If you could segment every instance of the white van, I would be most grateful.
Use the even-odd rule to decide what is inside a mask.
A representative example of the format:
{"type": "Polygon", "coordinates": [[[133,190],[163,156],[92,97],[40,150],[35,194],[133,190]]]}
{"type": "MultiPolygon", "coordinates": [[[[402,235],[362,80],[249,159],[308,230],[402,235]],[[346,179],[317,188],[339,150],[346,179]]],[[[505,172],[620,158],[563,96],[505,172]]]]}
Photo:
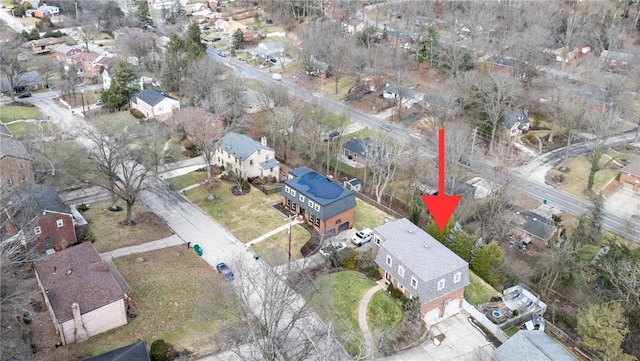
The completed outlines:
{"type": "Polygon", "coordinates": [[[280,81],[282,80],[282,75],[280,74],[272,74],[272,78],[275,80],[280,81]]]}
{"type": "Polygon", "coordinates": [[[373,234],[372,230],[368,228],[365,228],[354,235],[351,240],[352,243],[357,246],[360,246],[372,240],[373,234]]]}

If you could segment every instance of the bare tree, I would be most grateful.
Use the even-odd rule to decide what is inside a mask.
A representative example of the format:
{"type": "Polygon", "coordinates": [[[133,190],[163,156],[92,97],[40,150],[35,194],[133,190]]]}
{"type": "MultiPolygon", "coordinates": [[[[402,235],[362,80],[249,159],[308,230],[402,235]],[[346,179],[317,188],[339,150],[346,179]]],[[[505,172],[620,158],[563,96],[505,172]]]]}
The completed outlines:
{"type": "Polygon", "coordinates": [[[380,203],[387,187],[394,178],[399,165],[406,157],[406,145],[394,139],[386,137],[382,135],[376,135],[371,138],[371,141],[365,144],[365,149],[368,167],[371,171],[372,184],[377,202],[380,203]]]}
{"type": "Polygon", "coordinates": [[[215,94],[223,91],[220,86],[220,83],[224,82],[225,76],[225,72],[224,68],[219,62],[215,61],[209,57],[202,57],[189,65],[189,69],[181,87],[182,92],[187,101],[187,103],[197,107],[204,107],[211,111],[216,111],[210,107],[214,100],[215,94]]]}
{"type": "Polygon", "coordinates": [[[266,111],[273,112],[275,108],[289,106],[291,100],[285,87],[278,83],[269,82],[265,83],[260,82],[254,94],[259,102],[262,109],[266,111]]]}
{"type": "Polygon", "coordinates": [[[117,39],[115,47],[118,53],[118,54],[137,58],[137,63],[138,71],[142,70],[143,65],[153,60],[155,44],[152,34],[147,32],[137,32],[135,31],[123,34],[117,39]]]}
{"type": "Polygon", "coordinates": [[[20,49],[20,45],[19,40],[15,39],[4,43],[2,47],[0,47],[0,71],[7,80],[8,89],[0,89],[4,92],[8,93],[12,102],[15,101],[15,89],[21,85],[20,81],[23,74],[26,70],[26,66],[25,62],[19,59],[20,49]]]}
{"type": "Polygon", "coordinates": [[[29,146],[42,157],[45,159],[49,166],[51,176],[56,176],[57,164],[61,155],[59,152],[62,139],[61,132],[52,123],[42,120],[40,120],[30,124],[30,131],[33,132],[33,138],[29,146]]]}

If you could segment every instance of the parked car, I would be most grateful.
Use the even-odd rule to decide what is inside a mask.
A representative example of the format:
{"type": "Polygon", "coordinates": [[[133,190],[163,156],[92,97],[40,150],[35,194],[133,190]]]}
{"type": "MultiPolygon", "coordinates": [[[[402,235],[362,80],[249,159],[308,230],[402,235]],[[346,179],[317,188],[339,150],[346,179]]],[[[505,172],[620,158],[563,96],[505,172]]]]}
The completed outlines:
{"type": "Polygon", "coordinates": [[[220,263],[216,265],[216,270],[224,276],[225,281],[231,281],[234,279],[234,275],[230,268],[224,263],[220,263]]]}
{"type": "Polygon", "coordinates": [[[210,41],[215,42],[222,40],[222,38],[220,37],[215,37],[210,41]]]}
{"type": "Polygon", "coordinates": [[[95,105],[99,106],[103,104],[102,100],[101,99],[97,99],[95,102],[95,105]]]}
{"type": "Polygon", "coordinates": [[[280,81],[282,80],[282,75],[280,74],[272,74],[272,78],[275,80],[280,81]]]}
{"type": "Polygon", "coordinates": [[[270,24],[269,25],[273,24],[273,23],[272,19],[268,18],[267,20],[266,18],[266,24],[270,24]]]}
{"type": "Polygon", "coordinates": [[[320,249],[319,253],[323,256],[326,257],[330,257],[333,252],[339,252],[345,249],[347,245],[343,242],[334,242],[320,249]]]}
{"type": "Polygon", "coordinates": [[[372,230],[368,228],[365,228],[354,235],[351,240],[352,243],[357,246],[360,246],[371,241],[373,234],[372,230]]]}
{"type": "Polygon", "coordinates": [[[227,53],[229,52],[222,51],[218,52],[218,55],[222,57],[226,57],[230,54],[227,53]]]}
{"type": "Polygon", "coordinates": [[[270,58],[269,60],[270,62],[275,64],[276,62],[277,64],[277,59],[273,58],[270,58]]]}
{"type": "Polygon", "coordinates": [[[202,28],[203,31],[207,31],[211,29],[209,26],[206,26],[202,28]]]}
{"type": "Polygon", "coordinates": [[[23,98],[27,98],[32,96],[33,95],[29,92],[24,92],[22,93],[17,97],[21,99],[23,98]]]}

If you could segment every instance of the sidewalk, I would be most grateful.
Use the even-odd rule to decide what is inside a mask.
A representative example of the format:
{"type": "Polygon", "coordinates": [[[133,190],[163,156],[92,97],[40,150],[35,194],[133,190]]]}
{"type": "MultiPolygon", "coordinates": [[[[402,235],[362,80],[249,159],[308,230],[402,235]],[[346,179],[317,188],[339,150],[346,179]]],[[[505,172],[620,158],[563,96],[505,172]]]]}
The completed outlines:
{"type": "Polygon", "coordinates": [[[108,260],[135,254],[142,253],[170,247],[185,244],[185,243],[179,236],[175,234],[171,236],[160,240],[148,242],[140,245],[128,247],[120,248],[109,252],[101,253],[100,255],[103,260],[108,260]]]}
{"type": "Polygon", "coordinates": [[[365,344],[365,359],[375,359],[375,344],[370,330],[368,326],[367,319],[367,311],[368,305],[372,297],[377,291],[382,290],[382,289],[378,283],[366,292],[361,301],[359,306],[358,313],[358,322],[364,338],[365,344]]]}

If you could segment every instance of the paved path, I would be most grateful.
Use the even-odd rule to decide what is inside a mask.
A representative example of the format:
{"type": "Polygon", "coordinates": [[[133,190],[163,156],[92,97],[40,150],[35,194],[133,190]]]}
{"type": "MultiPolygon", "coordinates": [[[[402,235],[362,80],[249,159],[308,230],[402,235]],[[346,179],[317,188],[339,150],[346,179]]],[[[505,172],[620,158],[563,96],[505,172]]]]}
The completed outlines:
{"type": "Polygon", "coordinates": [[[160,240],[148,242],[143,244],[129,247],[120,248],[109,252],[101,253],[100,255],[103,260],[108,260],[135,254],[142,253],[170,247],[178,245],[185,244],[185,242],[179,236],[175,234],[171,236],[160,240]]]}
{"type": "Polygon", "coordinates": [[[297,217],[296,217],[289,223],[287,223],[275,229],[256,238],[246,244],[247,248],[254,245],[259,242],[272,236],[284,230],[293,225],[302,223],[302,220],[297,217]]]}
{"type": "Polygon", "coordinates": [[[368,305],[373,295],[378,291],[383,289],[377,284],[366,292],[361,301],[359,307],[358,314],[358,318],[359,326],[362,331],[365,343],[366,359],[374,359],[374,351],[375,353],[374,345],[374,341],[370,330],[367,323],[367,313],[368,305]]]}

